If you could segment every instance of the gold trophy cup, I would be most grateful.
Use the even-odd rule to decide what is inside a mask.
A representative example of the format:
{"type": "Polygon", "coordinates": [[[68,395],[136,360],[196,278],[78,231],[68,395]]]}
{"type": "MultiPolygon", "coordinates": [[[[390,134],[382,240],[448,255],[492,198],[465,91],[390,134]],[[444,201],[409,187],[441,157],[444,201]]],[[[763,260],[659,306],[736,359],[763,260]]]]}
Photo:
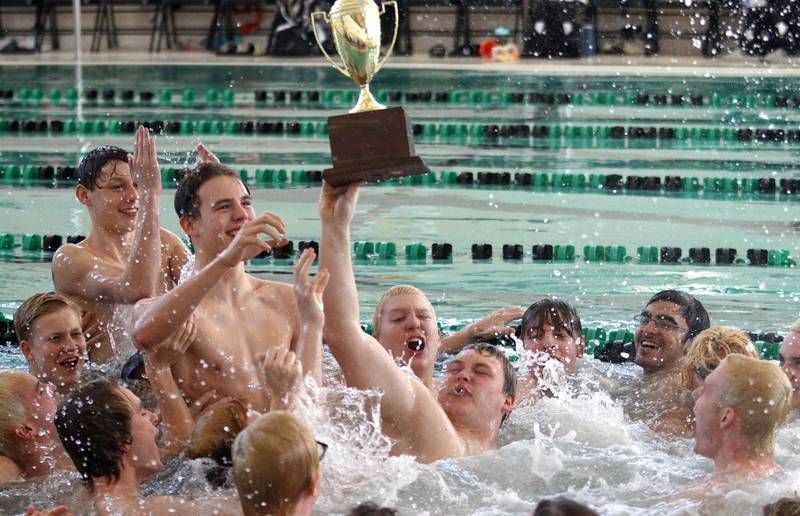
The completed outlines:
{"type": "Polygon", "coordinates": [[[397,36],[398,26],[398,10],[395,0],[384,2],[379,9],[374,0],[336,0],[329,13],[317,12],[312,14],[312,25],[317,43],[328,61],[343,74],[357,83],[361,89],[358,101],[348,114],[330,117],[328,123],[333,167],[323,171],[323,177],[328,183],[337,186],[360,180],[372,181],[430,172],[420,158],[414,155],[411,126],[402,108],[386,108],[375,100],[369,89],[369,83],[391,53],[397,36]],[[316,16],[322,16],[330,24],[335,45],[344,66],[336,64],[320,43],[317,35],[316,16]],[[386,4],[393,6],[395,15],[394,34],[389,49],[384,57],[380,59],[380,46],[381,38],[380,15],[385,13],[386,4]]]}

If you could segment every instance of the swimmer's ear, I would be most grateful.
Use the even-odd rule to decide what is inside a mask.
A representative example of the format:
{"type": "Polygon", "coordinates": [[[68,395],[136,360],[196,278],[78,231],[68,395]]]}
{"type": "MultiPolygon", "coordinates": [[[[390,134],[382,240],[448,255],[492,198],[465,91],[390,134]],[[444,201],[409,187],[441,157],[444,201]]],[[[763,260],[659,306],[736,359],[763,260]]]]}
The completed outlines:
{"type": "Polygon", "coordinates": [[[686,356],[691,348],[693,342],[693,338],[688,338],[683,344],[682,351],[683,356],[686,356]]]}
{"type": "Polygon", "coordinates": [[[26,440],[32,439],[36,436],[36,432],[32,425],[28,423],[24,423],[16,426],[14,430],[15,434],[19,439],[26,440]]]}
{"type": "Polygon", "coordinates": [[[733,425],[736,419],[736,412],[730,407],[723,407],[720,422],[720,429],[733,425]]]}
{"type": "Polygon", "coordinates": [[[29,365],[32,361],[32,354],[28,340],[21,340],[19,344],[20,349],[24,356],[29,365]]]}
{"type": "Polygon", "coordinates": [[[585,350],[585,338],[582,334],[577,340],[576,345],[576,358],[580,358],[583,357],[585,350]]]}
{"type": "Polygon", "coordinates": [[[196,235],[196,221],[192,217],[184,216],[179,219],[179,223],[184,232],[190,237],[196,235]]]}
{"type": "Polygon", "coordinates": [[[306,488],[305,493],[307,496],[315,498],[319,496],[321,488],[321,477],[319,467],[313,474],[308,485],[306,488]]]}
{"type": "Polygon", "coordinates": [[[503,407],[504,412],[509,413],[512,411],[516,404],[517,400],[516,396],[506,395],[504,400],[503,407]]]}
{"type": "Polygon", "coordinates": [[[89,192],[87,188],[82,184],[78,184],[75,191],[76,197],[81,204],[88,206],[90,201],[89,200],[89,192]]]}

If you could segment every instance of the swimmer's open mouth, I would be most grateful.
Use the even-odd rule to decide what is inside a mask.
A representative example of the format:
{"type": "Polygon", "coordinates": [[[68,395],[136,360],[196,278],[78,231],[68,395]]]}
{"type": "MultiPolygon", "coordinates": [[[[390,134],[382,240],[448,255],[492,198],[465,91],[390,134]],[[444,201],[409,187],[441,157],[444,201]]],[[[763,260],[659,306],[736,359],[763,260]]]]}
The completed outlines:
{"type": "Polygon", "coordinates": [[[471,392],[466,388],[462,386],[458,386],[453,389],[453,393],[457,396],[471,396],[471,392]]]}
{"type": "Polygon", "coordinates": [[[128,216],[133,216],[137,215],[138,211],[138,207],[132,207],[134,208],[130,208],[120,209],[119,211],[124,214],[128,216]]]}
{"type": "Polygon", "coordinates": [[[59,365],[64,368],[70,370],[74,370],[80,363],[82,359],[78,356],[71,356],[73,357],[68,357],[58,362],[59,365]]]}
{"type": "Polygon", "coordinates": [[[656,344],[649,341],[644,341],[640,343],[640,347],[642,347],[655,350],[660,349],[661,346],[656,344]]]}
{"type": "Polygon", "coordinates": [[[419,352],[423,351],[426,345],[425,341],[420,338],[414,338],[407,341],[406,344],[409,349],[415,352],[419,352]]]}

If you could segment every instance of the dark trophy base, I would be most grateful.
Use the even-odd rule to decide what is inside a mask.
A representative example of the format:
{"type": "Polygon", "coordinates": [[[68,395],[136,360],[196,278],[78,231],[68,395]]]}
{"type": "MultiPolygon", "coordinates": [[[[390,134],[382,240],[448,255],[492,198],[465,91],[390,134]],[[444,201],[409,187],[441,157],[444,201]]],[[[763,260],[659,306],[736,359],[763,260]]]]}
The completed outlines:
{"type": "Polygon", "coordinates": [[[427,173],[431,171],[414,152],[411,126],[402,107],[396,107],[359,113],[335,116],[328,119],[328,127],[333,167],[323,171],[323,180],[334,186],[341,186],[356,181],[377,182],[382,180],[427,173]]]}

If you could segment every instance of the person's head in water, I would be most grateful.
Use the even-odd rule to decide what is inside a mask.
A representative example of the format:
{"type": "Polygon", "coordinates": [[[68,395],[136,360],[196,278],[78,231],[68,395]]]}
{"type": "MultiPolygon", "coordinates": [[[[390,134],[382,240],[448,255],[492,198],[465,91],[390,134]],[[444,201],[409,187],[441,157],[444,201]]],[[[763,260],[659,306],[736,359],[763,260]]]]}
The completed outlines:
{"type": "Polygon", "coordinates": [[[153,413],[143,408],[138,397],[109,377],[101,376],[80,385],[61,402],[56,413],[55,423],[61,442],[84,480],[92,492],[99,481],[102,485],[114,485],[125,471],[132,471],[138,481],[163,467],[156,441],[158,430],[156,426],[157,418],[153,413]]]}
{"type": "Polygon", "coordinates": [[[583,356],[585,348],[585,339],[580,318],[575,309],[567,302],[555,299],[542,299],[528,307],[522,318],[521,329],[521,334],[524,346],[527,350],[544,353],[557,360],[563,364],[566,371],[570,372],[574,370],[578,358],[583,356]]]}
{"type": "Polygon", "coordinates": [[[182,228],[190,238],[197,252],[206,252],[216,254],[224,249],[233,239],[240,228],[255,217],[251,194],[249,189],[236,171],[218,163],[202,163],[193,169],[185,170],[177,187],[174,199],[174,206],[182,228]]]}
{"type": "Polygon", "coordinates": [[[597,512],[582,504],[566,498],[559,497],[552,499],[544,499],[539,502],[533,512],[533,516],[599,516],[597,512]]]}
{"type": "Polygon", "coordinates": [[[113,146],[101,146],[90,151],[81,161],[77,170],[78,185],[76,187],[76,197],[88,210],[93,228],[101,228],[109,232],[119,234],[129,233],[135,229],[139,205],[138,185],[134,180],[128,162],[128,152],[121,148],[113,146]]]}
{"type": "Polygon", "coordinates": [[[791,382],[793,389],[793,404],[794,408],[800,410],[800,319],[794,323],[789,333],[783,339],[779,352],[779,357],[781,368],[791,382]]]}
{"type": "Polygon", "coordinates": [[[187,457],[192,458],[209,457],[221,465],[229,467],[232,463],[232,446],[235,439],[242,430],[246,427],[248,422],[246,405],[240,400],[236,399],[223,399],[213,404],[198,417],[187,446],[187,457]]]}
{"type": "Polygon", "coordinates": [[[683,363],[682,378],[682,384],[684,388],[693,391],[698,388],[726,356],[733,354],[738,354],[754,358],[759,358],[754,346],[746,334],[732,327],[717,326],[704,330],[694,338],[683,363]]]}
{"type": "Polygon", "coordinates": [[[0,371],[0,437],[0,456],[4,456],[15,463],[25,477],[39,476],[48,473],[50,469],[47,458],[48,452],[58,445],[53,420],[58,400],[49,383],[39,381],[32,375],[21,371],[8,369],[0,371]]]}
{"type": "Polygon", "coordinates": [[[348,511],[347,516],[397,516],[397,510],[389,507],[382,507],[372,502],[364,502],[352,508],[348,511]]]}
{"type": "Polygon", "coordinates": [[[795,497],[784,497],[762,507],[763,516],[796,516],[800,515],[800,498],[795,493],[795,497]]]}
{"type": "Polygon", "coordinates": [[[320,492],[321,481],[320,461],[327,445],[316,441],[309,426],[294,414],[283,411],[272,411],[260,416],[238,435],[233,446],[233,465],[234,479],[244,514],[248,516],[263,515],[309,515],[320,492]]]}
{"type": "Polygon", "coordinates": [[[716,461],[718,456],[728,456],[742,452],[751,455],[759,454],[772,455],[778,430],[787,418],[791,401],[791,386],[787,378],[777,366],[769,362],[736,354],[732,354],[723,359],[719,365],[693,393],[694,403],[693,411],[696,419],[695,440],[695,452],[716,461]]]}
{"type": "Polygon", "coordinates": [[[51,292],[33,295],[22,303],[16,312],[14,318],[14,328],[20,342],[20,348],[29,366],[30,372],[41,381],[51,383],[63,392],[78,381],[86,361],[86,343],[81,324],[81,312],[79,307],[71,300],[59,294],[51,292]]]}
{"type": "Polygon", "coordinates": [[[516,373],[504,353],[496,346],[486,343],[476,343],[467,346],[447,364],[445,371],[445,379],[438,396],[438,401],[448,416],[455,424],[464,423],[468,426],[474,426],[476,422],[483,422],[496,433],[509,416],[516,403],[516,373]]]}
{"type": "Polygon", "coordinates": [[[689,293],[673,290],[664,290],[654,295],[648,302],[645,308],[636,318],[639,325],[635,333],[636,363],[647,371],[655,371],[668,368],[676,364],[691,344],[693,338],[710,326],[709,317],[703,305],[689,293]]]}
{"type": "Polygon", "coordinates": [[[411,362],[411,367],[419,378],[426,380],[432,377],[434,363],[439,347],[440,339],[435,312],[426,295],[418,288],[408,285],[398,285],[392,287],[383,294],[374,311],[372,321],[374,338],[396,358],[400,358],[403,363],[411,362]]]}

